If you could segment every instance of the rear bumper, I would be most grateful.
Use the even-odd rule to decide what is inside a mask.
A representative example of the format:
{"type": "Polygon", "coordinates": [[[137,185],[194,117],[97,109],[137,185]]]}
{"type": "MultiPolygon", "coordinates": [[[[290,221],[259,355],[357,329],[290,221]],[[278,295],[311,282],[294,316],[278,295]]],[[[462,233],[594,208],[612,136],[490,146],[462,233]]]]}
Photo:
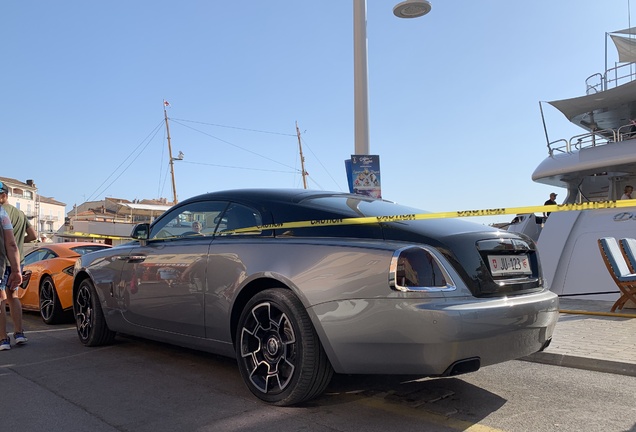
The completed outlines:
{"type": "Polygon", "coordinates": [[[551,337],[558,319],[558,297],[549,290],[541,293],[494,299],[478,299],[473,297],[458,299],[434,299],[428,300],[403,298],[397,299],[366,299],[346,300],[321,304],[309,310],[323,345],[336,372],[356,374],[412,374],[434,376],[447,374],[451,365],[459,361],[478,358],[481,367],[526,356],[541,350],[551,337]]]}

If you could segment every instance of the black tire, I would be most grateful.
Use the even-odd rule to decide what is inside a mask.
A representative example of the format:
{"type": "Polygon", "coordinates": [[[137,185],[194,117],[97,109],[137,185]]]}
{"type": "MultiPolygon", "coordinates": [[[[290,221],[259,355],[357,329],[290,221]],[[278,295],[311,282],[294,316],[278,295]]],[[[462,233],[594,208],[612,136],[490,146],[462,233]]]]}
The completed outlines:
{"type": "Polygon", "coordinates": [[[98,346],[112,343],[116,334],[108,328],[94,285],[90,279],[85,279],[81,282],[74,299],[74,312],[77,330],[80,342],[86,346],[98,346]]]}
{"type": "Polygon", "coordinates": [[[240,373],[249,390],[262,401],[279,406],[295,405],[313,398],[321,394],[329,383],[333,374],[333,370],[309,317],[301,302],[290,290],[278,288],[261,291],[249,301],[240,316],[236,336],[236,351],[240,373]]]}
{"type": "Polygon", "coordinates": [[[64,311],[62,309],[53,280],[50,276],[45,276],[41,278],[39,293],[39,298],[40,314],[44,322],[50,325],[60,323],[65,317],[64,311]]]}

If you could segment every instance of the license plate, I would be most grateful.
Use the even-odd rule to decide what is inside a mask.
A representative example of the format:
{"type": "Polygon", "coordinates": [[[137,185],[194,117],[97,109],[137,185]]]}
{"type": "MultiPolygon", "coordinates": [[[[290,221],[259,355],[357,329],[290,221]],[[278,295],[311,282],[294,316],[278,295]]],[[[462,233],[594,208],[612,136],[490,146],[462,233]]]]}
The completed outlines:
{"type": "Polygon", "coordinates": [[[528,275],[532,273],[528,256],[524,254],[525,255],[488,255],[488,259],[491,272],[493,276],[516,275],[528,275]]]}

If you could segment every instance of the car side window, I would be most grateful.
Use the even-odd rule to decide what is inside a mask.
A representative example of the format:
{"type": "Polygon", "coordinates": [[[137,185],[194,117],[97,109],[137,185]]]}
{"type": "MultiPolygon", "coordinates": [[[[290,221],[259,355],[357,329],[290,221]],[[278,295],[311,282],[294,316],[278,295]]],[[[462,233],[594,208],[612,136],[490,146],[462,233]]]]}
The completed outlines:
{"type": "Polygon", "coordinates": [[[59,256],[54,252],[50,250],[47,250],[47,252],[43,258],[41,259],[46,260],[56,258],[59,256]]]}
{"type": "Polygon", "coordinates": [[[218,228],[219,235],[260,235],[263,231],[258,227],[262,226],[262,218],[259,212],[249,207],[234,203],[232,203],[223,215],[218,228]],[[239,230],[245,228],[252,228],[247,231],[240,232],[232,232],[235,230],[239,230]]]}
{"type": "Polygon", "coordinates": [[[32,264],[39,261],[43,260],[47,253],[47,249],[40,249],[35,251],[34,251],[26,256],[25,255],[24,264],[27,265],[32,264]]]}
{"type": "Polygon", "coordinates": [[[24,265],[33,264],[33,263],[58,257],[58,255],[49,249],[43,248],[34,251],[25,256],[24,265]]]}
{"type": "Polygon", "coordinates": [[[152,226],[149,239],[192,238],[204,236],[212,236],[216,229],[220,216],[227,206],[227,202],[217,201],[202,201],[192,203],[174,208],[165,214],[152,226]]]}

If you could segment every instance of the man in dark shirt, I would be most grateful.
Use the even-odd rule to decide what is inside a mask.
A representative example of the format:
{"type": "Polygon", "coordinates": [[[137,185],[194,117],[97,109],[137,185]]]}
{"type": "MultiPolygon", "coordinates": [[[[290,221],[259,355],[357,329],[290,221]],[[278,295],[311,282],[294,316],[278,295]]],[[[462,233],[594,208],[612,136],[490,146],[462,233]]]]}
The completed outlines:
{"type": "MultiPolygon", "coordinates": [[[[545,201],[544,205],[555,205],[557,204],[555,200],[557,196],[557,194],[555,193],[550,193],[550,199],[546,201],[545,201]]],[[[544,212],[544,217],[548,217],[549,216],[551,212],[544,212]]]]}

